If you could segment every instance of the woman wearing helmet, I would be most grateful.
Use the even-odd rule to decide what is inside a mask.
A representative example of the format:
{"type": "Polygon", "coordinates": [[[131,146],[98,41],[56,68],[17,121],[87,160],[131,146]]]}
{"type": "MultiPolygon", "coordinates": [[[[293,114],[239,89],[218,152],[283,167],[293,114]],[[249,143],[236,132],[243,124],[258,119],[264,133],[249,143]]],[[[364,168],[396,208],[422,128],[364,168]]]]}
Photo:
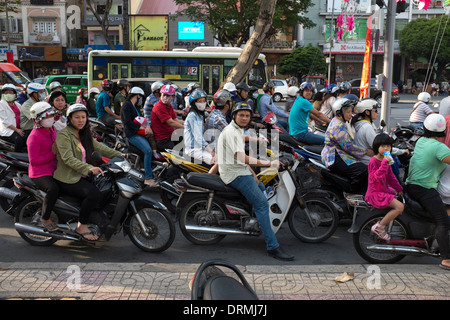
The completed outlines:
{"type": "Polygon", "coordinates": [[[155,138],[158,149],[158,151],[165,151],[165,149],[173,149],[175,145],[172,137],[173,132],[177,129],[184,129],[184,121],[177,118],[177,116],[172,106],[172,103],[175,97],[175,90],[173,86],[169,85],[165,85],[160,89],[161,98],[154,106],[151,113],[151,125],[155,138]]]}
{"type": "Polygon", "coordinates": [[[16,101],[16,87],[12,84],[4,84],[1,91],[0,110],[0,137],[4,140],[14,144],[14,152],[20,152],[25,151],[26,143],[25,145],[26,140],[24,131],[20,127],[20,123],[21,107],[16,101]]]}
{"type": "Polygon", "coordinates": [[[42,203],[42,213],[41,222],[43,227],[50,232],[56,231],[58,228],[57,224],[51,219],[51,213],[59,195],[59,187],[57,183],[53,178],[53,174],[56,169],[56,156],[51,148],[56,140],[57,132],[53,125],[55,121],[54,118],[57,113],[48,102],[38,102],[33,105],[30,110],[31,117],[35,121],[35,125],[27,140],[29,163],[29,167],[28,172],[29,176],[40,190],[46,191],[46,195],[42,203]]]}
{"type": "Polygon", "coordinates": [[[372,156],[374,152],[370,149],[364,149],[354,143],[344,122],[351,121],[353,110],[352,102],[348,99],[344,98],[340,98],[333,104],[332,109],[334,116],[329,125],[325,134],[325,146],[321,153],[322,161],[330,171],[343,175],[351,180],[353,192],[361,192],[363,195],[367,190],[368,176],[367,165],[361,162],[361,158],[365,155],[372,156]]]}
{"type": "Polygon", "coordinates": [[[59,132],[55,141],[56,150],[57,166],[53,176],[58,182],[62,194],[69,194],[81,200],[79,219],[76,231],[85,241],[97,241],[99,237],[93,234],[87,225],[92,209],[96,206],[101,195],[99,190],[90,180],[90,175],[103,174],[103,171],[95,165],[92,155],[93,151],[98,151],[104,156],[111,158],[122,155],[121,153],[106,146],[92,138],[88,117],[88,110],[84,105],[78,104],[72,104],[67,111],[67,127],[59,132]]]}
{"type": "Polygon", "coordinates": [[[54,125],[58,133],[60,131],[67,126],[67,119],[64,113],[67,106],[67,103],[66,92],[57,90],[52,92],[49,97],[48,102],[55,110],[57,112],[57,116],[55,116],[55,121],[54,125]]]}
{"type": "Polygon", "coordinates": [[[218,166],[220,177],[224,183],[240,191],[245,198],[251,203],[253,207],[266,243],[266,247],[269,254],[275,258],[282,260],[293,260],[294,257],[284,252],[280,247],[276,237],[271,227],[269,219],[269,207],[268,202],[263,192],[264,186],[256,177],[249,165],[260,167],[268,167],[270,166],[279,167],[279,160],[269,161],[254,158],[245,154],[245,141],[244,128],[248,126],[251,120],[252,110],[250,106],[245,102],[241,102],[236,104],[233,109],[232,116],[233,120],[222,132],[219,137],[217,146],[218,162],[218,166]]]}
{"type": "Polygon", "coordinates": [[[124,128],[125,135],[131,143],[144,153],[145,184],[151,187],[157,186],[153,178],[151,165],[153,151],[156,154],[156,145],[152,147],[150,144],[148,137],[152,136],[153,133],[145,118],[141,114],[139,110],[145,95],[143,90],[138,87],[132,87],[122,106],[121,118],[124,128]],[[142,131],[142,136],[140,131],[142,131]]]}
{"type": "Polygon", "coordinates": [[[75,102],[77,104],[82,104],[86,106],[87,105],[88,95],[87,88],[80,88],[78,92],[78,94],[77,98],[75,102]]]}
{"type": "Polygon", "coordinates": [[[436,114],[431,114],[425,118],[423,123],[424,133],[423,137],[419,138],[415,146],[415,151],[410,161],[408,177],[406,181],[406,190],[414,199],[418,201],[431,216],[436,225],[435,232],[435,236],[438,243],[442,261],[440,266],[445,269],[450,270],[450,250],[448,233],[450,222],[445,206],[437,190],[440,177],[442,173],[450,162],[450,149],[444,144],[439,141],[445,135],[446,125],[445,119],[442,115],[436,114]]]}
{"type": "Polygon", "coordinates": [[[423,123],[425,119],[428,115],[433,113],[437,113],[438,112],[432,110],[428,105],[431,101],[431,97],[429,93],[427,92],[421,92],[418,96],[418,101],[414,106],[411,112],[409,120],[410,124],[410,126],[414,129],[418,129],[423,127],[423,123]]]}
{"type": "Polygon", "coordinates": [[[99,89],[96,87],[94,87],[89,90],[89,94],[86,106],[88,110],[90,118],[91,117],[97,117],[96,110],[96,101],[100,93],[99,89]]]}
{"type": "Polygon", "coordinates": [[[320,112],[324,114],[330,119],[334,118],[333,117],[332,107],[337,98],[336,97],[338,90],[338,89],[337,85],[333,84],[332,84],[327,87],[323,102],[321,106],[320,112]]]}
{"type": "Polygon", "coordinates": [[[207,96],[206,92],[200,89],[195,89],[191,94],[189,98],[190,110],[184,122],[184,137],[185,153],[198,161],[193,161],[196,162],[205,163],[211,165],[215,162],[215,153],[208,144],[205,138],[205,112],[207,105],[207,96]]]}

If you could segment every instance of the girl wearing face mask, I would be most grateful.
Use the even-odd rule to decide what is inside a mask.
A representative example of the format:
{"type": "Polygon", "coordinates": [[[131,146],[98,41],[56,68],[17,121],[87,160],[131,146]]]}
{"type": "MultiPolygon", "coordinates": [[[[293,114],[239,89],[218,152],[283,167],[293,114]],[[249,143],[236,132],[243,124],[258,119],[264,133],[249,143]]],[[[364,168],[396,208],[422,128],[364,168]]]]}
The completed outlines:
{"type": "Polygon", "coordinates": [[[30,164],[29,167],[29,176],[38,187],[47,193],[42,204],[42,213],[41,222],[43,227],[50,232],[56,231],[58,228],[57,224],[51,218],[51,213],[59,195],[59,186],[53,178],[53,174],[56,168],[56,157],[52,149],[52,145],[56,139],[57,133],[54,125],[56,112],[48,102],[38,102],[33,105],[30,110],[31,117],[36,122],[27,140],[28,152],[30,164]]]}
{"type": "Polygon", "coordinates": [[[210,164],[210,165],[214,164],[216,155],[214,151],[209,146],[204,137],[205,125],[205,110],[207,106],[207,96],[206,92],[200,89],[196,89],[191,94],[189,98],[190,104],[190,110],[185,122],[184,135],[185,153],[195,159],[194,162],[210,164]]]}
{"type": "Polygon", "coordinates": [[[65,111],[67,106],[66,92],[57,90],[51,93],[49,99],[49,103],[57,113],[55,117],[55,121],[54,125],[57,131],[58,132],[65,128],[67,125],[67,119],[65,115],[65,111]]]}
{"type": "Polygon", "coordinates": [[[132,87],[123,104],[121,110],[121,118],[124,128],[124,132],[130,143],[135,146],[144,153],[145,184],[151,187],[155,187],[158,185],[153,178],[152,170],[151,167],[152,155],[155,150],[156,145],[152,147],[149,142],[149,139],[153,134],[152,130],[146,122],[138,120],[144,119],[139,109],[142,104],[144,92],[140,87],[132,87]]]}
{"type": "Polygon", "coordinates": [[[88,95],[87,89],[85,88],[80,88],[78,92],[78,95],[75,103],[78,104],[83,104],[85,106],[87,105],[88,95]]]}
{"type": "Polygon", "coordinates": [[[4,140],[14,144],[14,148],[15,152],[22,152],[26,151],[26,144],[25,135],[24,131],[20,128],[20,124],[21,106],[16,101],[16,87],[11,84],[4,84],[1,91],[0,110],[0,137],[4,140]]]}

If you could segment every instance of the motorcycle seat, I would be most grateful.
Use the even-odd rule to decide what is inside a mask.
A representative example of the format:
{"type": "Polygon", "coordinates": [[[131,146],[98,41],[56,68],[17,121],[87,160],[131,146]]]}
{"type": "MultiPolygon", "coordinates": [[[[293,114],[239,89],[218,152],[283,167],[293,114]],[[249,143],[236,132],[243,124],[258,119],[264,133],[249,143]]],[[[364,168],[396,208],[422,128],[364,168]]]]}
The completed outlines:
{"type": "Polygon", "coordinates": [[[224,275],[225,276],[216,276],[208,280],[205,286],[203,299],[206,300],[258,300],[258,297],[256,296],[235,279],[224,275]]]}
{"type": "Polygon", "coordinates": [[[413,198],[406,192],[405,191],[403,196],[405,201],[405,202],[406,207],[410,210],[407,212],[416,217],[428,220],[432,219],[431,218],[431,216],[418,201],[413,198]]]}
{"type": "Polygon", "coordinates": [[[334,182],[341,187],[343,191],[348,193],[352,193],[352,187],[351,180],[346,177],[338,175],[328,170],[321,170],[321,173],[323,177],[326,181],[332,181],[334,182]]]}
{"type": "Polygon", "coordinates": [[[197,186],[212,190],[226,193],[228,197],[236,196],[240,197],[241,193],[237,190],[231,187],[226,185],[221,179],[219,175],[204,173],[191,172],[187,174],[186,179],[188,183],[197,186]]]}
{"type": "Polygon", "coordinates": [[[7,152],[6,155],[7,156],[13,159],[18,160],[25,162],[29,162],[29,160],[28,153],[12,152],[7,152]]]}
{"type": "Polygon", "coordinates": [[[308,145],[304,145],[303,148],[307,151],[318,155],[321,156],[321,153],[323,149],[323,146],[308,145]]]}

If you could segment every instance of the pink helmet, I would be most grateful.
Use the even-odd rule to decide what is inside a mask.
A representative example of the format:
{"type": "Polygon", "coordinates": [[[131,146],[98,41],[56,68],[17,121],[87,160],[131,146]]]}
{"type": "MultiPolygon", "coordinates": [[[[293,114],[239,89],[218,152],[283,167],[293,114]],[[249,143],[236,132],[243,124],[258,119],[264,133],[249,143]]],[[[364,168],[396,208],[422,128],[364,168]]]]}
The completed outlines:
{"type": "Polygon", "coordinates": [[[174,87],[173,86],[169,84],[170,85],[165,85],[160,89],[160,93],[162,94],[169,95],[175,95],[176,92],[174,87]]]}

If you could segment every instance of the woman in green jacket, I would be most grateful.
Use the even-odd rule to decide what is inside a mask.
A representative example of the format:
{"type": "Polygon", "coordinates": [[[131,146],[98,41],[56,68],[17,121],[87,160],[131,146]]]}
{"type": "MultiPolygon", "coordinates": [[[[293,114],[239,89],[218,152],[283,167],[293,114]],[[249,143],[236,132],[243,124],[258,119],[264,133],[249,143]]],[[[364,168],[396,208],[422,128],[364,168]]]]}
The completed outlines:
{"type": "Polygon", "coordinates": [[[62,193],[69,194],[81,199],[81,203],[78,226],[77,225],[76,232],[81,235],[84,240],[90,241],[94,241],[98,240],[98,236],[93,234],[88,227],[89,216],[101,195],[99,189],[88,179],[92,175],[103,174],[103,171],[98,167],[94,165],[91,158],[93,151],[99,151],[102,155],[110,158],[121,155],[120,152],[107,147],[93,139],[91,133],[88,118],[88,110],[83,104],[74,104],[68,108],[67,115],[67,127],[59,132],[55,142],[56,147],[57,167],[53,176],[58,182],[62,193]]]}

